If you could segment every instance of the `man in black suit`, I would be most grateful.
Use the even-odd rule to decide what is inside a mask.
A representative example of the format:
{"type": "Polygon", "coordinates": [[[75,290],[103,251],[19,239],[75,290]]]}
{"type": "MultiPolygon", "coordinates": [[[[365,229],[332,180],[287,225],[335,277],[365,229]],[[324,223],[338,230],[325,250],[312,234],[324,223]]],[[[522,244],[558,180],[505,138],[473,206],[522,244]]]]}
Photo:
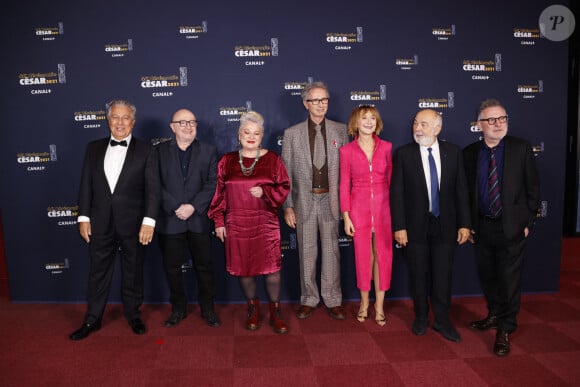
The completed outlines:
{"type": "Polygon", "coordinates": [[[396,242],[401,246],[408,263],[410,290],[413,300],[415,317],[412,327],[413,333],[420,336],[425,334],[428,326],[429,298],[430,292],[434,317],[433,329],[450,341],[458,342],[462,339],[449,319],[451,304],[451,293],[453,258],[456,245],[465,243],[468,239],[471,225],[469,210],[468,193],[461,149],[457,145],[436,139],[442,128],[442,119],[439,113],[433,110],[425,109],[416,114],[413,124],[413,135],[415,142],[402,146],[394,152],[391,188],[391,207],[392,225],[396,242]]]}
{"type": "Polygon", "coordinates": [[[111,136],[91,142],[87,146],[81,179],[79,199],[79,228],[81,237],[89,244],[90,268],[87,299],[88,305],[83,325],[69,336],[73,340],[81,340],[100,328],[103,314],[106,304],[113,274],[114,261],[118,251],[121,258],[122,280],[122,299],[124,307],[124,315],[135,334],[145,334],[146,327],[140,317],[140,309],[143,299],[143,269],[144,247],[152,241],[159,206],[160,192],[158,164],[156,151],[150,144],[132,136],[132,131],[135,123],[136,109],[134,105],[124,100],[114,100],[107,104],[106,112],[111,136]]]}
{"type": "Polygon", "coordinates": [[[488,99],[481,103],[478,114],[478,126],[482,131],[483,139],[468,146],[464,151],[465,165],[471,201],[471,211],[473,223],[473,239],[480,283],[487,303],[488,315],[484,319],[470,323],[472,329],[485,330],[493,328],[497,329],[493,352],[499,356],[506,356],[510,350],[509,334],[516,330],[517,324],[516,318],[520,307],[522,264],[526,240],[539,208],[539,179],[532,148],[527,141],[507,135],[508,127],[508,116],[504,107],[496,99],[488,99]]]}
{"type": "Polygon", "coordinates": [[[161,248],[166,276],[169,284],[172,313],[165,323],[167,327],[174,326],[186,317],[187,302],[184,286],[182,267],[186,248],[188,248],[194,263],[198,287],[198,299],[202,316],[209,326],[221,326],[220,321],[214,310],[215,289],[211,253],[211,235],[212,225],[206,213],[215,191],[217,179],[217,152],[215,146],[198,141],[197,136],[197,123],[195,115],[189,110],[181,109],[173,114],[170,126],[176,138],[158,145],[162,193],[162,204],[157,228],[159,244],[161,248]]]}

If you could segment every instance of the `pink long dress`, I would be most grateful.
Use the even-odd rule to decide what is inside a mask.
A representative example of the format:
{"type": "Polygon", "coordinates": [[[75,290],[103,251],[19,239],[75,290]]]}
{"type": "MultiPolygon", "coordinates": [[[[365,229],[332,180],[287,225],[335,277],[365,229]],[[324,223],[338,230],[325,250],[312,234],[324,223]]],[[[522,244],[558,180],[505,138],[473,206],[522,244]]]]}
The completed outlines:
{"type": "MultiPolygon", "coordinates": [[[[216,227],[226,226],[225,246],[226,270],[231,274],[237,276],[252,276],[278,272],[281,268],[281,240],[278,210],[284,202],[290,190],[290,182],[286,169],[280,156],[270,150],[260,158],[250,176],[244,176],[241,171],[238,152],[227,153],[218,161],[217,186],[207,215],[214,220],[216,227]],[[263,190],[263,196],[257,199],[250,194],[249,188],[260,185],[263,190]]],[[[243,157],[244,166],[249,167],[255,159],[243,157]]]]}
{"type": "Polygon", "coordinates": [[[371,260],[371,250],[372,234],[374,230],[377,253],[377,259],[379,271],[379,289],[385,291],[389,289],[391,282],[393,249],[389,192],[392,170],[392,143],[374,136],[375,146],[371,164],[368,160],[366,155],[359,145],[357,139],[340,148],[340,203],[342,212],[349,212],[355,231],[353,239],[354,243],[357,286],[361,291],[370,291],[372,275],[371,260]]]}

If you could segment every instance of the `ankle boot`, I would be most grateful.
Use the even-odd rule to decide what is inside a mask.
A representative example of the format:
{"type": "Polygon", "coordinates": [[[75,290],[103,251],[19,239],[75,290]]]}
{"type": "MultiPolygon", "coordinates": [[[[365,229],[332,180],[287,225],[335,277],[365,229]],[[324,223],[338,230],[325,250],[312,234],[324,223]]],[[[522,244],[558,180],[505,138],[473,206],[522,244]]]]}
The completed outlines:
{"type": "Polygon", "coordinates": [[[259,304],[259,300],[257,297],[252,299],[248,300],[248,317],[246,321],[246,329],[251,330],[255,330],[260,327],[259,304]]]}
{"type": "Polygon", "coordinates": [[[282,319],[280,306],[279,302],[270,302],[269,306],[270,312],[270,324],[275,332],[280,334],[284,334],[289,332],[289,328],[282,319]]]}

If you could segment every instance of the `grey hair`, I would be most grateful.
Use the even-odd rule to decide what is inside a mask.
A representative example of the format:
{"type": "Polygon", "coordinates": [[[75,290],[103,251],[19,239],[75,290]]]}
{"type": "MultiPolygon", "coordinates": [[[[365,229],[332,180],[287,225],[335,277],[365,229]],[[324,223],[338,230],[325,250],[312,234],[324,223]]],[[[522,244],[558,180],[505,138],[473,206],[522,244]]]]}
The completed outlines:
{"type": "Polygon", "coordinates": [[[484,100],[480,105],[478,109],[478,119],[482,117],[481,116],[482,111],[488,108],[493,107],[500,107],[505,110],[506,110],[499,100],[493,98],[489,98],[489,99],[484,100]]]}
{"type": "Polygon", "coordinates": [[[316,82],[309,83],[305,86],[301,92],[301,97],[304,102],[308,99],[308,95],[311,90],[317,88],[324,89],[326,93],[327,96],[329,96],[329,92],[328,88],[325,83],[324,83],[320,81],[316,81],[316,82]]]}
{"type": "Polygon", "coordinates": [[[130,102],[125,100],[119,99],[115,100],[112,100],[106,104],[106,115],[107,119],[110,119],[110,115],[112,107],[117,106],[124,106],[128,107],[131,111],[132,118],[135,119],[136,117],[136,106],[130,102]]]}
{"type": "Polygon", "coordinates": [[[259,113],[255,111],[249,111],[247,112],[242,114],[241,118],[240,116],[240,121],[239,132],[247,123],[252,122],[258,125],[262,131],[263,133],[264,129],[264,120],[263,116],[259,113]]]}

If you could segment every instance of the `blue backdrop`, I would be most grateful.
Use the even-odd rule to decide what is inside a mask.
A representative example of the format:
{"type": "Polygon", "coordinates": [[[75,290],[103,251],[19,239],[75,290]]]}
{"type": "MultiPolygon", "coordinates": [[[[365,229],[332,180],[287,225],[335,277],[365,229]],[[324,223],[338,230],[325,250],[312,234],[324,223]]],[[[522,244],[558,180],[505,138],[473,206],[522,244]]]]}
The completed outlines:
{"type": "MultiPolygon", "coordinates": [[[[307,81],[322,80],[330,86],[331,96],[328,117],[345,123],[353,107],[366,102],[377,106],[386,125],[381,137],[398,146],[411,141],[411,122],[418,109],[431,106],[442,113],[444,122],[440,138],[464,146],[480,138],[475,126],[476,109],[481,99],[497,97],[506,105],[510,118],[510,134],[526,138],[535,146],[542,185],[542,215],[529,240],[523,280],[524,292],[556,292],[558,285],[564,181],[568,43],[541,37],[538,19],[550,1],[532,0],[523,4],[494,0],[476,4],[462,1],[431,2],[412,0],[391,3],[378,0],[344,4],[299,0],[284,2],[271,1],[219,2],[166,1],[116,2],[108,0],[83,4],[59,0],[48,2],[18,2],[5,9],[0,16],[2,50],[1,73],[3,139],[0,143],[0,201],[4,224],[11,296],[14,301],[84,302],[89,267],[87,246],[78,235],[76,222],[78,185],[85,144],[108,135],[104,103],[115,98],[125,98],[137,104],[136,136],[155,142],[172,136],[167,122],[178,108],[190,108],[199,119],[198,138],[216,144],[221,153],[236,149],[239,115],[252,108],[266,117],[265,147],[279,153],[285,128],[307,117],[298,94],[307,81]]],[[[298,260],[295,235],[282,222],[283,258],[283,300],[299,300],[298,260]]],[[[455,296],[480,294],[471,246],[460,246],[456,255],[453,289],[455,296]]],[[[146,302],[165,302],[169,299],[156,240],[149,248],[145,268],[146,302]]],[[[223,246],[215,239],[214,254],[219,302],[237,302],[243,299],[236,279],[225,272],[223,246]]],[[[352,242],[343,236],[341,242],[344,299],[357,299],[352,242]]],[[[397,248],[394,258],[393,281],[388,298],[408,297],[405,261],[397,248]]],[[[191,299],[195,301],[193,272],[184,264],[191,299]]],[[[110,301],[120,300],[118,270],[110,301]]]]}

